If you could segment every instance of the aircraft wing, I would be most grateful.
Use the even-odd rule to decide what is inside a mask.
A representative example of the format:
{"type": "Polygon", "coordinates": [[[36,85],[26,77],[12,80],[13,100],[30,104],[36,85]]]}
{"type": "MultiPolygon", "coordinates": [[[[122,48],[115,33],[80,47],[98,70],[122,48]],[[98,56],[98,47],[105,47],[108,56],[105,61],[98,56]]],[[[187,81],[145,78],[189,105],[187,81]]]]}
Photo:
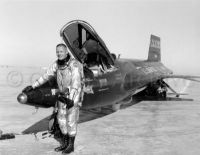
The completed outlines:
{"type": "MultiPolygon", "coordinates": [[[[103,117],[112,113],[113,113],[112,109],[108,107],[106,107],[100,111],[97,109],[99,108],[95,109],[86,110],[84,109],[80,109],[80,114],[78,123],[81,123],[96,119],[102,117],[103,117]]],[[[37,134],[39,132],[43,132],[48,130],[49,128],[49,123],[51,120],[53,116],[51,115],[50,115],[46,117],[32,125],[23,131],[22,130],[22,134],[37,134]]]]}
{"type": "Polygon", "coordinates": [[[176,75],[170,74],[172,75],[166,75],[162,77],[163,79],[170,78],[178,78],[192,81],[199,82],[200,82],[200,80],[195,79],[198,78],[200,78],[200,76],[195,76],[181,75],[176,75]]]}

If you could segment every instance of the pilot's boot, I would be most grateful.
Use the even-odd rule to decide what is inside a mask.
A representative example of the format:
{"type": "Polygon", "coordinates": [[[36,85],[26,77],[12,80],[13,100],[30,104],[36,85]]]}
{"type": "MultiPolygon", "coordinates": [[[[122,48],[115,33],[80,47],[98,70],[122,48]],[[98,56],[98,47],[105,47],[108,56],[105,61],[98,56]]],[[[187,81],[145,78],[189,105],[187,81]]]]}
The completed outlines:
{"type": "Polygon", "coordinates": [[[66,147],[62,153],[64,154],[67,153],[67,154],[73,152],[74,150],[74,146],[75,136],[71,137],[69,135],[69,139],[67,149],[66,147]]]}
{"type": "Polygon", "coordinates": [[[68,140],[69,138],[68,133],[67,135],[63,135],[63,138],[62,143],[59,147],[55,148],[55,151],[58,152],[64,150],[66,147],[67,149],[68,144],[68,140]]]}

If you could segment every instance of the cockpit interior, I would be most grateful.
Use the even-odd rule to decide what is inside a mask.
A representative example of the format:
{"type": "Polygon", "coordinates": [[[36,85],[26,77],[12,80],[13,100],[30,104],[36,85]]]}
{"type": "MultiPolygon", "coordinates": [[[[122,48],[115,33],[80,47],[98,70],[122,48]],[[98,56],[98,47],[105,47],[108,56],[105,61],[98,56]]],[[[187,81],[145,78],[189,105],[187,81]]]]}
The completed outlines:
{"type": "Polygon", "coordinates": [[[68,41],[73,51],[78,58],[84,65],[84,67],[86,67],[90,70],[92,71],[94,77],[96,77],[108,72],[110,72],[114,69],[114,65],[112,65],[112,59],[106,50],[107,50],[104,44],[103,46],[101,42],[97,38],[99,37],[95,37],[93,33],[93,36],[92,33],[89,28],[82,26],[84,25],[76,24],[78,25],[69,26],[67,30],[64,33],[64,34],[68,41]]]}

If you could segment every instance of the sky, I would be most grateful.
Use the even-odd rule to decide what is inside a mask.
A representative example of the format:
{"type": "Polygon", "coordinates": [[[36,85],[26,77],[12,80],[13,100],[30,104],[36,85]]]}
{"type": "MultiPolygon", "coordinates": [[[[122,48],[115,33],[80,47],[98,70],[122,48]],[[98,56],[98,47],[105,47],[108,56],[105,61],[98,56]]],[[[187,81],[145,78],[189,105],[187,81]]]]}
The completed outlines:
{"type": "Polygon", "coordinates": [[[75,19],[79,19],[84,20],[90,23],[104,41],[109,49],[112,53],[121,54],[121,58],[126,58],[147,59],[149,45],[150,35],[153,34],[161,37],[161,56],[162,62],[176,73],[188,73],[200,75],[200,1],[196,0],[109,0],[62,0],[37,0],[35,1],[31,0],[27,1],[19,0],[0,1],[0,65],[29,66],[48,66],[56,60],[55,46],[62,41],[59,34],[61,28],[68,22],[75,19]]]}

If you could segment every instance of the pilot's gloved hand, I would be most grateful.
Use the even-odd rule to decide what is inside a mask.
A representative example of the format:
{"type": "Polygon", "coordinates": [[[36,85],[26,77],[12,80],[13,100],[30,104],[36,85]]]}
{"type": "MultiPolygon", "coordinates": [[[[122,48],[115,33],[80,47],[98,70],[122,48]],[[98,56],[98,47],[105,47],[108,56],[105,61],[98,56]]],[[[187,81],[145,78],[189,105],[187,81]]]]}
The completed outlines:
{"type": "Polygon", "coordinates": [[[74,104],[73,100],[68,99],[70,98],[65,97],[63,93],[59,93],[57,96],[57,99],[61,102],[66,104],[68,109],[69,109],[74,106],[74,104]]]}
{"type": "Polygon", "coordinates": [[[27,93],[33,90],[33,87],[32,86],[28,86],[22,90],[23,93],[27,93]]]}

